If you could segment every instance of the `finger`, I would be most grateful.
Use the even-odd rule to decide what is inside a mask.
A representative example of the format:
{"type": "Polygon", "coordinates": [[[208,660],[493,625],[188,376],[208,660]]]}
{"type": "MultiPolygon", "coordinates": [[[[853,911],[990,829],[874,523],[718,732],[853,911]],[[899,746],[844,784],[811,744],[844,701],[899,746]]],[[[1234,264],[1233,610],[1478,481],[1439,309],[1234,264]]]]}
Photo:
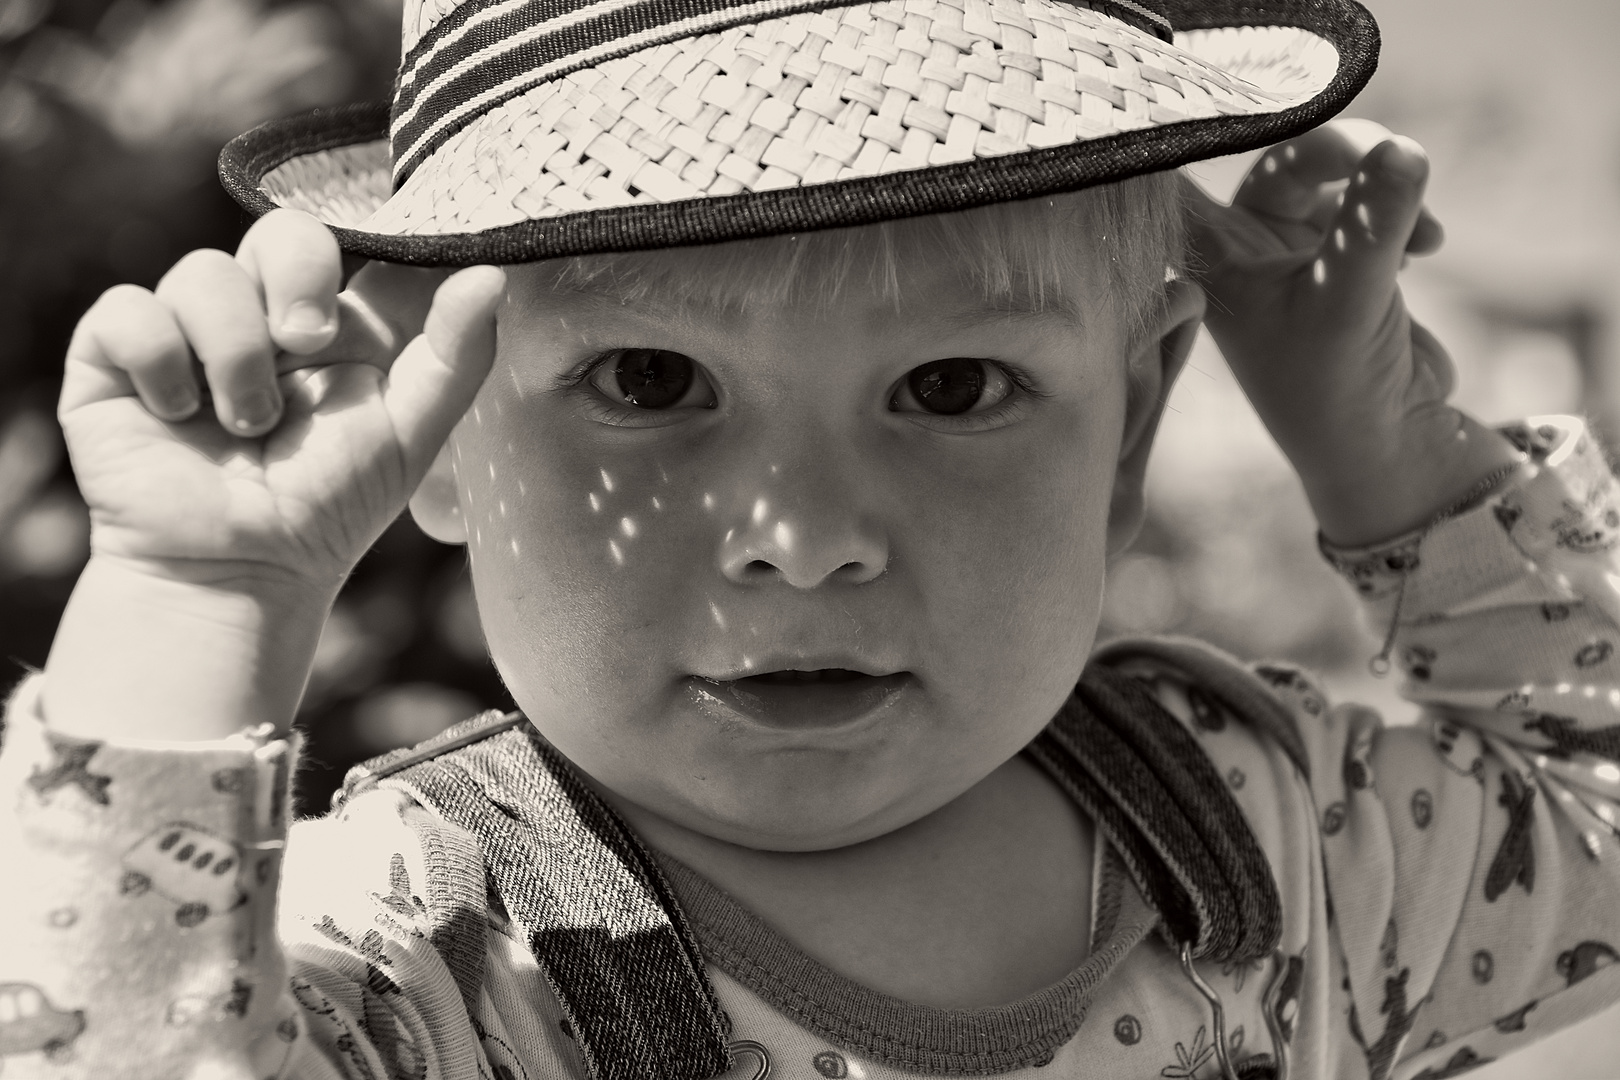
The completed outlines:
{"type": "Polygon", "coordinates": [[[492,363],[495,345],[495,312],[505,293],[505,274],[496,267],[481,266],[465,269],[448,278],[437,290],[423,330],[405,349],[393,364],[384,398],[406,456],[406,470],[412,486],[419,481],[456,423],[470,406],[492,363]]]}
{"type": "Polygon", "coordinates": [[[302,212],[283,208],[267,213],[249,229],[238,248],[236,260],[261,293],[271,339],[283,350],[299,355],[308,354],[329,344],[338,331],[337,296],[342,280],[341,254],[331,231],[313,217],[302,212]]]}
{"type": "Polygon", "coordinates": [[[1426,207],[1420,214],[1406,249],[1408,255],[1423,256],[1435,253],[1442,247],[1445,239],[1444,227],[1426,207]]]}
{"type": "Polygon", "coordinates": [[[356,273],[345,290],[336,296],[337,331],[328,345],[302,356],[284,354],[277,359],[278,370],[283,373],[306,367],[345,363],[363,363],[387,372],[403,348],[422,331],[424,315],[431,307],[436,288],[448,277],[448,271],[372,262],[356,273]]]}
{"type": "Polygon", "coordinates": [[[1320,214],[1324,202],[1334,202],[1340,188],[1330,187],[1349,178],[1372,148],[1392,137],[1388,129],[1369,120],[1340,119],[1269,149],[1258,159],[1234,196],[1234,204],[1265,215],[1302,222],[1320,214]]]}
{"type": "Polygon", "coordinates": [[[147,409],[160,419],[177,423],[194,414],[200,404],[200,394],[193,370],[191,351],[171,312],[148,290],[132,285],[120,285],[108,290],[89,309],[76,328],[69,346],[60,409],[65,413],[95,401],[125,396],[133,389],[147,409]]]}
{"type": "Polygon", "coordinates": [[[275,348],[268,331],[257,287],[235,259],[223,252],[209,249],[190,252],[159,281],[155,296],[169,308],[202,365],[222,424],[235,435],[250,437],[264,434],[277,424],[283,407],[274,364],[275,348]]]}
{"type": "Polygon", "coordinates": [[[1332,280],[1336,288],[1352,290],[1346,293],[1376,301],[1393,294],[1395,279],[1422,210],[1423,194],[1428,175],[1428,160],[1421,147],[1410,139],[1395,137],[1379,145],[1361,162],[1319,253],[1312,272],[1319,285],[1332,280]]]}

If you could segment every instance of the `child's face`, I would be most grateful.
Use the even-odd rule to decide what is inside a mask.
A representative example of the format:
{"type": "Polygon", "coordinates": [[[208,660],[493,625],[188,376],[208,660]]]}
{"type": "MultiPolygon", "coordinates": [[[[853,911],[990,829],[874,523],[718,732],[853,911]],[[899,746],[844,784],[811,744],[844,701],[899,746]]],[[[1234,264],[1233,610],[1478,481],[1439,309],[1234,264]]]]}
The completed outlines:
{"type": "MultiPolygon", "coordinates": [[[[1009,311],[936,259],[902,261],[900,303],[855,285],[834,297],[737,312],[650,297],[628,304],[606,291],[550,291],[530,268],[512,271],[493,374],[448,449],[487,643],[515,699],[546,737],[609,792],[689,829],[751,847],[800,851],[858,842],[915,820],[965,791],[1028,743],[1066,699],[1093,642],[1107,553],[1136,523],[1109,520],[1121,459],[1163,388],[1150,371],[1145,404],[1128,407],[1127,336],[1086,282],[1076,283],[1073,310],[1009,311]],[[837,670],[810,684],[768,672],[837,670]],[[911,377],[922,366],[955,357],[965,361],[911,377]]],[[[1142,352],[1159,363],[1158,341],[1142,352]]]]}

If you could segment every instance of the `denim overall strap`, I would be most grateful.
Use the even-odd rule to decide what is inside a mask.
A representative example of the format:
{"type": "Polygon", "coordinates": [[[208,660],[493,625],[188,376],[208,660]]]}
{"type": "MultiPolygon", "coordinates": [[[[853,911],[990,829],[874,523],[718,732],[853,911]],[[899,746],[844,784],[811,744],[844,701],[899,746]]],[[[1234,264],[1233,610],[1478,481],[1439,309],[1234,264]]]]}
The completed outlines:
{"type": "Polygon", "coordinates": [[[1188,945],[1193,958],[1227,961],[1252,960],[1270,956],[1281,938],[1281,903],[1268,860],[1224,782],[1192,735],[1136,680],[1093,662],[1058,715],[1027,750],[1098,823],[1163,919],[1166,930],[1176,943],[1188,945]]]}
{"type": "Polygon", "coordinates": [[[1212,645],[1197,639],[1168,635],[1115,638],[1094,651],[1090,663],[1118,669],[1134,661],[1146,661],[1155,666],[1176,669],[1207,694],[1211,694],[1233,714],[1279,745],[1302,776],[1309,779],[1310,771],[1303,740],[1297,728],[1295,716],[1261,676],[1237,658],[1212,645]]]}
{"type": "Polygon", "coordinates": [[[446,820],[474,834],[483,852],[490,886],[525,937],[560,1002],[592,1080],[705,1080],[730,1068],[729,1023],[706,976],[698,947],[655,860],[620,819],[520,714],[488,713],[453,727],[423,745],[382,756],[351,771],[340,798],[349,798],[376,784],[402,789],[446,820]]]}

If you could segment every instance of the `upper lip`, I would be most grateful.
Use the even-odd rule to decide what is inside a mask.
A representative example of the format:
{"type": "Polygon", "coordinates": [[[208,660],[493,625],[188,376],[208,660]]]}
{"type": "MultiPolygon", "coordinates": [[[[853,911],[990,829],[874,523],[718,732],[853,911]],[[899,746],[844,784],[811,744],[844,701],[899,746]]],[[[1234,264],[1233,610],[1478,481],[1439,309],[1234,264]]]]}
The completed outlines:
{"type": "Polygon", "coordinates": [[[705,666],[692,672],[696,677],[715,682],[729,682],[744,678],[786,670],[809,671],[840,669],[858,672],[869,676],[880,677],[899,673],[905,669],[870,658],[852,655],[846,652],[828,652],[824,653],[768,653],[756,657],[746,655],[741,659],[705,666]]]}

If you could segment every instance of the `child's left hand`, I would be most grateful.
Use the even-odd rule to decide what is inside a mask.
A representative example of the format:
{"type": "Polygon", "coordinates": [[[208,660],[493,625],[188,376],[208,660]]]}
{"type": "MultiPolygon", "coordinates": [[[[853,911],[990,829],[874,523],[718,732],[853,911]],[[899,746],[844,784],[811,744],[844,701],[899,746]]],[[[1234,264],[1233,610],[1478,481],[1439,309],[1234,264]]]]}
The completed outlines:
{"type": "Polygon", "coordinates": [[[1267,427],[1297,469],[1326,538],[1346,547],[1375,542],[1421,527],[1466,496],[1480,481],[1516,459],[1510,444],[1446,403],[1455,383],[1455,369],[1439,341],[1409,317],[1395,279],[1408,254],[1425,255],[1440,247],[1441,228],[1422,206],[1429,162],[1420,146],[1367,121],[1339,121],[1267,151],[1241,185],[1230,208],[1212,201],[1189,182],[1194,258],[1210,300],[1206,323],[1267,427]]]}

